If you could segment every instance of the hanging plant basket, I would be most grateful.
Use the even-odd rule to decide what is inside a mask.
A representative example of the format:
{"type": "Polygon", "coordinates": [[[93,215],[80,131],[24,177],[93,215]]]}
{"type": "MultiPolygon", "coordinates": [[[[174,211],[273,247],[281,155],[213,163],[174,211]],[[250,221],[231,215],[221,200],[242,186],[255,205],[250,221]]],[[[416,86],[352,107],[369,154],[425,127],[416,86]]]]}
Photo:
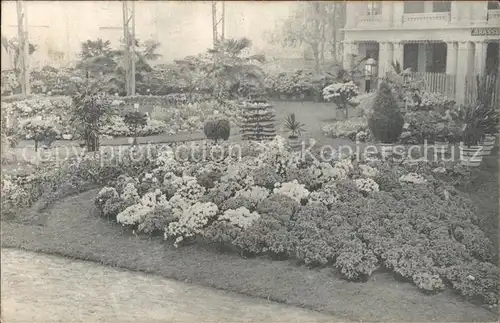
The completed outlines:
{"type": "Polygon", "coordinates": [[[480,146],[465,146],[462,141],[460,145],[460,154],[461,164],[465,166],[472,167],[479,167],[482,161],[483,156],[482,152],[484,147],[480,146]]]}

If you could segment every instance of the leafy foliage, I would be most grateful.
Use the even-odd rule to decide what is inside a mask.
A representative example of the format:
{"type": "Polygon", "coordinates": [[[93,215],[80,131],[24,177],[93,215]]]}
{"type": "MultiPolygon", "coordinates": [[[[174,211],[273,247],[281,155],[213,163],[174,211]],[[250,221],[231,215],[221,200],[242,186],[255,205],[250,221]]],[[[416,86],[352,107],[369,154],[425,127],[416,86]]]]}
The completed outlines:
{"type": "Polygon", "coordinates": [[[248,38],[241,38],[239,39],[226,39],[217,43],[214,48],[207,51],[211,58],[211,63],[206,68],[207,74],[215,80],[215,96],[219,101],[223,101],[230,95],[246,94],[248,95],[252,93],[241,93],[243,84],[249,83],[253,88],[258,89],[263,93],[264,85],[264,73],[259,64],[265,61],[264,55],[257,54],[251,55],[245,55],[251,47],[252,43],[248,38]]]}
{"type": "Polygon", "coordinates": [[[230,124],[228,120],[210,120],[206,122],[204,126],[204,130],[205,136],[209,139],[215,140],[216,143],[218,139],[226,140],[229,138],[230,134],[230,124]]]}
{"type": "Polygon", "coordinates": [[[49,119],[44,119],[41,118],[37,119],[30,119],[23,123],[21,126],[28,137],[35,141],[35,151],[37,151],[40,142],[45,142],[49,144],[54,141],[59,133],[53,120],[49,119]]]}
{"type": "Polygon", "coordinates": [[[393,143],[397,141],[403,130],[404,120],[397,105],[394,97],[388,84],[383,82],[380,86],[376,96],[373,102],[373,111],[368,120],[368,125],[375,138],[383,143],[393,143]]]}
{"type": "Polygon", "coordinates": [[[286,129],[290,132],[292,137],[300,136],[302,131],[304,131],[304,127],[303,129],[304,124],[300,123],[296,118],[295,113],[292,113],[285,118],[285,129],[286,129]]]}
{"type": "Polygon", "coordinates": [[[102,90],[102,84],[97,81],[91,80],[87,80],[77,84],[78,85],[75,92],[72,97],[73,102],[71,114],[71,121],[80,129],[82,136],[85,140],[88,152],[99,150],[99,139],[100,129],[108,122],[114,113],[114,108],[111,104],[110,98],[102,90]]]}

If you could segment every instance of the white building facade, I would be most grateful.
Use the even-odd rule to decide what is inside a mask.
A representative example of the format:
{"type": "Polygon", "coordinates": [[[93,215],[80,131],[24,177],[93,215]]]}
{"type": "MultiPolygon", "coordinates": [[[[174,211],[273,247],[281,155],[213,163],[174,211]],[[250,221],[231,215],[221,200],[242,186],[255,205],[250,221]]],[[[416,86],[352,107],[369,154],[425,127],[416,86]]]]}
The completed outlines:
{"type": "Polygon", "coordinates": [[[353,67],[355,57],[370,57],[378,61],[378,75],[383,76],[392,69],[391,62],[398,62],[404,68],[411,68],[413,72],[443,74],[453,79],[450,90],[454,95],[457,102],[463,102],[465,83],[468,77],[486,72],[498,74],[500,50],[500,7],[498,1],[476,1],[472,2],[452,1],[377,1],[373,2],[347,2],[347,20],[344,31],[344,68],[353,67]]]}

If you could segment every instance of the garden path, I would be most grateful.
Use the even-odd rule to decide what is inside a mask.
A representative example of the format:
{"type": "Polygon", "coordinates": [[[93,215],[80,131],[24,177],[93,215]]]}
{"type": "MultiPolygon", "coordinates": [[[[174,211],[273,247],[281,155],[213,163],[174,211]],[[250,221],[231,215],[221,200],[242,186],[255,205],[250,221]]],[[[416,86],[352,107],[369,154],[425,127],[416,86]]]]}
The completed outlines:
{"type": "Polygon", "coordinates": [[[59,257],[33,253],[15,249],[2,249],[2,315],[5,322],[125,322],[297,322],[329,322],[338,321],[332,317],[308,310],[296,308],[227,292],[198,286],[134,272],[119,270],[89,262],[71,260],[59,257]]]}

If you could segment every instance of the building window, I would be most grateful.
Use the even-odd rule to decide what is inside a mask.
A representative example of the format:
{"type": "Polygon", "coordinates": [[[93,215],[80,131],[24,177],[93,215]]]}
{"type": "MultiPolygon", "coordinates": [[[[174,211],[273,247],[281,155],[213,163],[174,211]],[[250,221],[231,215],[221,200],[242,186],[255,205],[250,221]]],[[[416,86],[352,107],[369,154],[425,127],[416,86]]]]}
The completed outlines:
{"type": "Polygon", "coordinates": [[[500,9],[500,1],[488,1],[488,10],[491,10],[500,9]]]}
{"type": "Polygon", "coordinates": [[[404,55],[403,66],[403,70],[406,69],[411,68],[412,72],[417,72],[418,68],[418,61],[419,47],[417,43],[410,43],[408,44],[404,44],[404,55]]]}
{"type": "Polygon", "coordinates": [[[425,2],[423,1],[405,1],[404,4],[404,12],[405,14],[418,13],[424,13],[425,11],[425,2]]]}
{"type": "Polygon", "coordinates": [[[431,43],[433,44],[428,44],[429,48],[427,55],[430,55],[429,60],[428,60],[430,64],[426,66],[426,72],[439,73],[446,73],[446,67],[447,45],[444,43],[431,43]]]}
{"type": "Polygon", "coordinates": [[[371,16],[376,15],[380,15],[381,13],[381,1],[373,1],[367,3],[367,15],[371,16]]]}
{"type": "Polygon", "coordinates": [[[450,12],[451,10],[451,1],[433,1],[433,12],[450,12]]]}

